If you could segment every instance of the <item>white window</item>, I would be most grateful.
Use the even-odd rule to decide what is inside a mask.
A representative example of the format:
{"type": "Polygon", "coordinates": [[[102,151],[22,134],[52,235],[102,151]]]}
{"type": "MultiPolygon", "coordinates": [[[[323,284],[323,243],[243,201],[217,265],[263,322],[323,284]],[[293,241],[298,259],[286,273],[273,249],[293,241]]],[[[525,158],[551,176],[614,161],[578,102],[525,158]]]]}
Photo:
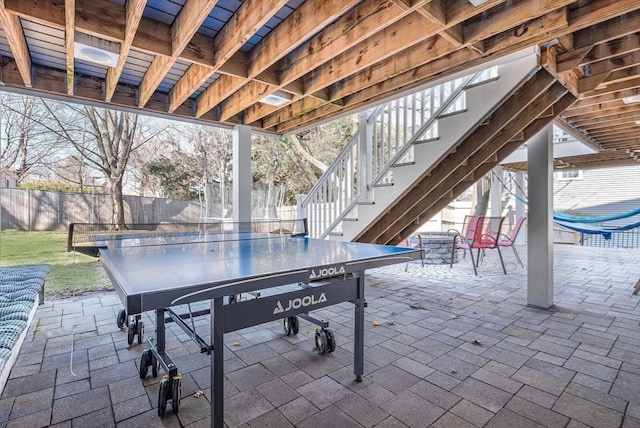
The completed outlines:
{"type": "Polygon", "coordinates": [[[564,170],[566,171],[561,171],[558,176],[558,180],[562,181],[575,180],[579,180],[583,178],[582,171],[583,170],[564,170]]]}

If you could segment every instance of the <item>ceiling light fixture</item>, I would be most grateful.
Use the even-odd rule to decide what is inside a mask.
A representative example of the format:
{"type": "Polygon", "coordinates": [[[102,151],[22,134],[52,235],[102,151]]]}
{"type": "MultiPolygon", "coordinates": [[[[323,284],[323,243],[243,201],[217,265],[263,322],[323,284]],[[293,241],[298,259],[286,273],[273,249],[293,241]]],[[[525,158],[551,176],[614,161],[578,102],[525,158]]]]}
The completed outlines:
{"type": "Polygon", "coordinates": [[[76,32],[74,43],[74,57],[94,64],[111,67],[116,67],[119,56],[120,47],[118,43],[111,42],[92,36],[76,32]]]}
{"type": "Polygon", "coordinates": [[[486,2],[488,0],[469,0],[469,1],[472,5],[476,7],[486,2]]]}
{"type": "Polygon", "coordinates": [[[622,98],[622,100],[624,104],[628,104],[640,102],[640,94],[632,96],[622,98]]]}
{"type": "Polygon", "coordinates": [[[270,105],[279,107],[283,105],[291,100],[291,94],[280,90],[277,90],[272,93],[260,99],[259,102],[270,105]]]}

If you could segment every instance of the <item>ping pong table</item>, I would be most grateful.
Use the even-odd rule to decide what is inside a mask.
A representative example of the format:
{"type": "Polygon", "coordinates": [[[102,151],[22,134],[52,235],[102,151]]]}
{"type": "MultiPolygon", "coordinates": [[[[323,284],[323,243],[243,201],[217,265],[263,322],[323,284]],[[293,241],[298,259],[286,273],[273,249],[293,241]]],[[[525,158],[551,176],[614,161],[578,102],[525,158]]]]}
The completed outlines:
{"type": "MultiPolygon", "coordinates": [[[[103,265],[129,317],[148,311],[156,311],[156,336],[147,340],[149,348],[143,352],[140,367],[140,378],[146,378],[150,366],[155,377],[161,365],[165,373],[160,383],[157,412],[163,417],[169,402],[174,413],[178,413],[181,389],[179,371],[166,351],[165,323],[167,314],[201,346],[201,352],[212,354],[211,385],[211,425],[223,428],[224,334],[271,321],[283,319],[285,334],[298,333],[298,315],[316,324],[315,344],[319,354],[335,350],[335,338],[326,321],[316,319],[309,315],[310,311],[345,302],[354,303],[354,373],[358,382],[362,380],[364,364],[364,270],[419,259],[419,251],[407,248],[349,242],[313,239],[306,236],[306,220],[297,220],[293,226],[285,228],[278,222],[229,223],[219,230],[104,234],[96,233],[92,238],[103,265]],[[183,319],[196,314],[177,315],[170,307],[210,300],[211,341],[209,346],[183,319]],[[239,298],[243,293],[260,297],[248,299],[239,298]]],[[[138,331],[138,341],[142,343],[142,331],[138,331]]]]}

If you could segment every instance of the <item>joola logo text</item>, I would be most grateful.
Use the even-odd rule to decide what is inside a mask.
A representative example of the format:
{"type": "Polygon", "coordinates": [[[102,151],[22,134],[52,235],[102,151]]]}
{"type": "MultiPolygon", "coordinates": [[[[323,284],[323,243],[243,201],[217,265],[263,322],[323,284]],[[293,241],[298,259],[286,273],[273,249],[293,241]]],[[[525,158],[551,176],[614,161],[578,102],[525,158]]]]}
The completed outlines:
{"type": "Polygon", "coordinates": [[[292,309],[297,309],[321,303],[327,301],[325,293],[321,293],[319,296],[311,295],[293,299],[289,300],[285,309],[279,300],[272,314],[276,314],[288,311],[292,309]]]}
{"type": "Polygon", "coordinates": [[[333,267],[317,269],[312,269],[309,279],[311,280],[319,278],[328,277],[345,274],[344,265],[339,267],[333,267]]]}

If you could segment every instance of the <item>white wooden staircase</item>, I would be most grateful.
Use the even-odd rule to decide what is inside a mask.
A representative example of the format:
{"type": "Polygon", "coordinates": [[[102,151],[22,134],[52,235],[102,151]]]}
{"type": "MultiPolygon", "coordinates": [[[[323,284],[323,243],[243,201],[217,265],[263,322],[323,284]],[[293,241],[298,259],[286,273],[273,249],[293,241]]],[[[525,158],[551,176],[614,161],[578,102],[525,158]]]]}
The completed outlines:
{"type": "MultiPolygon", "coordinates": [[[[324,238],[395,244],[413,231],[479,178],[488,165],[494,165],[524,142],[524,131],[541,117],[547,118],[534,124],[549,123],[560,111],[552,115],[548,111],[566,95],[566,90],[538,65],[538,57],[532,49],[510,57],[507,61],[424,89],[389,102],[361,116],[358,131],[306,197],[299,202],[300,213],[308,218],[311,236],[324,238]]],[[[570,99],[566,98],[564,104],[570,105],[570,99]]]]}

